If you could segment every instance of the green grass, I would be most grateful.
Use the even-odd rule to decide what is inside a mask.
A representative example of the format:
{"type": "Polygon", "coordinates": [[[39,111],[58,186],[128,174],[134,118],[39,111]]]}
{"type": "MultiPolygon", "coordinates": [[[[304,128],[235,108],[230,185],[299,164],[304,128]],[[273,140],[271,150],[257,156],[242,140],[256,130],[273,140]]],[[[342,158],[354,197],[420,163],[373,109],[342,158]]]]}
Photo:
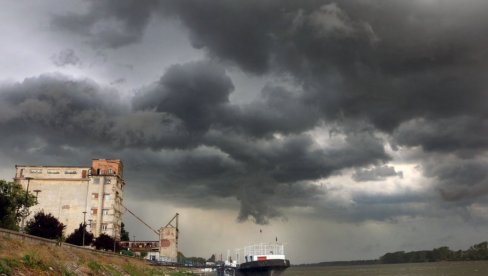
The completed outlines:
{"type": "Polygon", "coordinates": [[[183,276],[192,275],[192,273],[187,272],[183,272],[177,271],[179,272],[172,272],[171,271],[170,276],[183,276]]]}
{"type": "Polygon", "coordinates": [[[130,264],[124,264],[123,266],[123,270],[127,273],[132,276],[142,275],[141,271],[134,266],[130,264]]]}
{"type": "Polygon", "coordinates": [[[1,258],[0,261],[0,273],[3,274],[8,275],[12,275],[13,271],[13,269],[19,266],[19,262],[17,260],[13,259],[5,258],[1,258]]]}
{"type": "Polygon", "coordinates": [[[101,265],[94,261],[89,261],[87,265],[89,268],[91,270],[96,273],[97,272],[101,271],[104,268],[101,265]]]}
{"type": "Polygon", "coordinates": [[[73,272],[71,272],[66,270],[64,271],[63,272],[62,276],[75,276],[77,275],[73,272]]]}
{"type": "Polygon", "coordinates": [[[30,268],[35,269],[47,270],[48,268],[39,258],[35,253],[26,253],[22,258],[22,262],[25,266],[30,268]]]}
{"type": "Polygon", "coordinates": [[[109,265],[104,267],[112,276],[122,276],[123,274],[113,267],[114,266],[109,265]]]}

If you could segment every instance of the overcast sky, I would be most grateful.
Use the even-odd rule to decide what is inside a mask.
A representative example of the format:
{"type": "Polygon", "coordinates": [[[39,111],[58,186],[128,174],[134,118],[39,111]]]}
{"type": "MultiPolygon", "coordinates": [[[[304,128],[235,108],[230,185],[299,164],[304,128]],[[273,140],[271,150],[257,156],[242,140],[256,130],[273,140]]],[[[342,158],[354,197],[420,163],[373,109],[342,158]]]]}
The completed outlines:
{"type": "MultiPolygon", "coordinates": [[[[94,1],[54,0],[36,1],[2,0],[0,32],[0,178],[12,179],[15,164],[58,165],[89,165],[92,158],[113,158],[124,160],[126,185],[124,204],[155,228],[163,227],[177,211],[182,215],[180,249],[185,255],[207,257],[254,242],[279,240],[285,242],[287,255],[293,263],[376,258],[389,251],[429,249],[445,245],[457,250],[485,240],[488,223],[488,79],[486,75],[488,67],[488,2],[481,0],[390,0],[350,0],[332,1],[310,0],[120,0],[94,1]]],[[[157,238],[126,213],[127,230],[139,240],[157,238]]]]}

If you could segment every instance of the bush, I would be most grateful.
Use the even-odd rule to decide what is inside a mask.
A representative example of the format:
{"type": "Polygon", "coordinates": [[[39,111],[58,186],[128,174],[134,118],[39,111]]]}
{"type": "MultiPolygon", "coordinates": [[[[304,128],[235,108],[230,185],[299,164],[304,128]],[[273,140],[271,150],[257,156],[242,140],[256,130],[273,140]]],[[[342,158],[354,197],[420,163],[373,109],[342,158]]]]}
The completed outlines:
{"type": "Polygon", "coordinates": [[[68,236],[65,242],[76,245],[81,246],[83,245],[83,232],[85,232],[85,240],[84,245],[90,245],[92,242],[94,237],[92,233],[86,231],[86,227],[87,226],[83,227],[83,224],[80,224],[78,229],[77,229],[72,233],[68,236]]]}
{"type": "Polygon", "coordinates": [[[49,239],[61,239],[62,235],[63,235],[63,231],[66,226],[60,222],[55,217],[50,214],[46,214],[42,211],[36,214],[33,219],[29,220],[25,228],[26,233],[32,235],[49,239]]]}
{"type": "Polygon", "coordinates": [[[100,236],[96,238],[93,244],[98,250],[103,249],[109,251],[113,251],[114,249],[114,243],[116,248],[115,249],[116,251],[120,250],[120,248],[113,238],[105,234],[101,234],[100,236]]]}

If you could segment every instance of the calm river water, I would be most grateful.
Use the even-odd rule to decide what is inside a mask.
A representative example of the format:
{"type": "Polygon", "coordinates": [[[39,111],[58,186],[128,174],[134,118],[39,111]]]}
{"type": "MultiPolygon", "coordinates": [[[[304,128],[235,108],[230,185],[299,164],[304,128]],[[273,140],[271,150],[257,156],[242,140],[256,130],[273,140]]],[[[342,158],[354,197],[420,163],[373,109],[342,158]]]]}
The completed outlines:
{"type": "Polygon", "coordinates": [[[429,276],[433,275],[440,276],[461,276],[484,275],[488,275],[488,261],[474,261],[472,262],[446,262],[430,263],[408,264],[377,265],[357,266],[316,267],[292,267],[287,270],[284,275],[287,276],[315,276],[322,275],[326,276],[331,275],[344,276],[348,275],[371,276],[429,276]]]}

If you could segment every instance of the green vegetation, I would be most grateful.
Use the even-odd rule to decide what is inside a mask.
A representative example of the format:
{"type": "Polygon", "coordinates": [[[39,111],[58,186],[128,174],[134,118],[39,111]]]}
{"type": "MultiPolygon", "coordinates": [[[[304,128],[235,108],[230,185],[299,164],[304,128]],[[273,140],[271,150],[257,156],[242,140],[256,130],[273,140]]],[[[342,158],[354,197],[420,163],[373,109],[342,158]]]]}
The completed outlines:
{"type": "Polygon", "coordinates": [[[92,271],[96,273],[101,271],[102,270],[102,266],[98,263],[96,261],[90,260],[92,261],[89,261],[87,265],[90,269],[92,271]]]}
{"type": "Polygon", "coordinates": [[[77,229],[72,233],[68,236],[65,242],[68,243],[80,246],[85,245],[89,245],[92,243],[94,235],[86,230],[86,225],[80,224],[78,229],[77,229]],[[84,233],[84,243],[83,240],[83,231],[84,233]]]}
{"type": "Polygon", "coordinates": [[[12,275],[13,272],[16,267],[20,266],[19,262],[17,260],[9,258],[0,258],[0,274],[12,275]]]}
{"type": "Polygon", "coordinates": [[[125,225],[122,221],[121,226],[121,241],[129,241],[130,239],[129,232],[125,230],[125,225]]]}
{"type": "Polygon", "coordinates": [[[416,251],[408,252],[400,251],[391,253],[387,253],[380,258],[380,262],[385,264],[402,263],[436,262],[441,261],[463,261],[484,260],[488,260],[488,242],[483,242],[472,246],[467,250],[463,251],[463,250],[452,251],[446,246],[430,250],[416,251]]]}
{"type": "Polygon", "coordinates": [[[324,262],[308,264],[295,265],[298,266],[340,266],[363,265],[386,264],[417,263],[448,261],[471,261],[488,260],[488,243],[486,241],[472,246],[468,249],[463,251],[463,250],[452,251],[446,246],[441,247],[430,250],[413,251],[409,252],[401,251],[388,253],[375,260],[362,260],[342,261],[324,262]]]}
{"type": "Polygon", "coordinates": [[[185,257],[183,253],[179,252],[177,258],[179,263],[190,264],[196,265],[200,264],[204,264],[206,263],[206,259],[201,257],[185,257]]]}
{"type": "Polygon", "coordinates": [[[28,208],[35,205],[35,196],[22,189],[21,185],[13,182],[7,182],[4,180],[0,180],[0,228],[3,228],[17,231],[19,228],[19,224],[22,218],[28,216],[28,208]]]}
{"type": "Polygon", "coordinates": [[[61,239],[62,235],[63,235],[63,231],[66,226],[60,222],[57,218],[50,214],[46,214],[42,211],[35,214],[33,218],[27,222],[25,229],[26,233],[32,235],[49,239],[61,239]]]}
{"type": "Polygon", "coordinates": [[[114,246],[116,251],[120,250],[119,246],[112,237],[109,236],[105,234],[102,234],[98,237],[97,237],[93,243],[97,250],[101,250],[114,251],[114,246]]]}
{"type": "Polygon", "coordinates": [[[47,270],[48,268],[42,261],[35,253],[27,253],[29,254],[25,254],[22,258],[22,262],[24,265],[25,266],[30,268],[43,270],[47,270]]]}

